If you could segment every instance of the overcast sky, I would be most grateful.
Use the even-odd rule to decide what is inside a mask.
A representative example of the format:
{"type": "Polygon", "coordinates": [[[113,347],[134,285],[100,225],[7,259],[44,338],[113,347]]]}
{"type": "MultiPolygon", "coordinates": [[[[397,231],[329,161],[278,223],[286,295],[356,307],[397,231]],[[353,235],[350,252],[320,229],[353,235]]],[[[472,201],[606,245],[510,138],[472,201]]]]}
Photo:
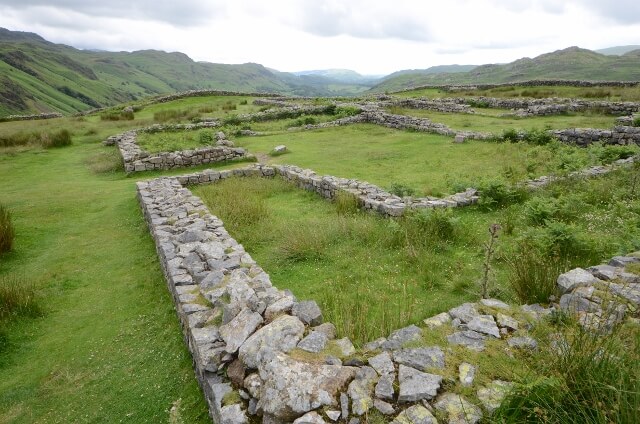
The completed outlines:
{"type": "Polygon", "coordinates": [[[36,32],[48,40],[81,48],[116,51],[150,49],[184,52],[195,60],[222,63],[256,62],[283,71],[335,68],[349,68],[365,74],[384,74],[403,69],[414,69],[446,64],[478,64],[508,62],[525,56],[529,57],[575,45],[591,49],[640,43],[640,0],[298,0],[0,0],[0,26],[13,30],[36,32]]]}

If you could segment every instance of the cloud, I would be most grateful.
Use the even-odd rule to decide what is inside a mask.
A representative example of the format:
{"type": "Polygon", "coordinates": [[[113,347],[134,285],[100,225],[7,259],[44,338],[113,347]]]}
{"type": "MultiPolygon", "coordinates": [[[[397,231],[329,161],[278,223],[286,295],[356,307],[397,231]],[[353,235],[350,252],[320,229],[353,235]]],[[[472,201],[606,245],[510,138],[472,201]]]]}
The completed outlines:
{"type": "Polygon", "coordinates": [[[612,19],[613,21],[625,24],[636,24],[640,23],[640,3],[636,0],[617,0],[613,1],[595,0],[579,0],[575,3],[582,4],[602,16],[612,19]]]}
{"type": "Polygon", "coordinates": [[[0,6],[4,5],[12,9],[28,11],[35,8],[46,7],[62,12],[73,13],[80,13],[92,18],[108,17],[115,18],[148,20],[169,23],[175,26],[185,26],[203,24],[209,22],[214,18],[226,15],[226,7],[224,2],[219,0],[190,0],[170,1],[148,0],[55,0],[0,0],[0,6]]]}
{"type": "Polygon", "coordinates": [[[355,0],[348,2],[333,0],[320,1],[316,0],[303,0],[296,2],[297,12],[289,23],[308,33],[323,37],[346,35],[358,38],[373,39],[392,38],[413,41],[427,41],[432,37],[425,19],[426,10],[424,3],[410,0],[399,0],[392,2],[369,2],[362,0],[355,0]]]}

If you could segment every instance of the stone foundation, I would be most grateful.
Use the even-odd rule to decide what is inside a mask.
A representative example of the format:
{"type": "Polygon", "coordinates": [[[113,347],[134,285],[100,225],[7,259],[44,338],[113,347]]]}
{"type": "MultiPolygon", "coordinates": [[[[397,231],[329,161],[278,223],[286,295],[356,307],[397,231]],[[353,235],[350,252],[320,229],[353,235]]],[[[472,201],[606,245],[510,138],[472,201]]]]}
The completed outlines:
{"type": "Polygon", "coordinates": [[[558,279],[560,303],[545,307],[538,305],[511,306],[493,298],[464,304],[425,320],[420,327],[413,324],[365,345],[366,359],[356,360],[350,357],[356,351],[348,338],[336,339],[335,325],[323,322],[322,311],[314,301],[300,301],[289,292],[275,289],[266,273],[224,229],[222,221],[211,215],[206,206],[183,185],[216,181],[233,176],[253,175],[272,177],[277,173],[274,168],[256,166],[245,170],[211,171],[180,177],[165,177],[137,183],[138,198],[156,245],[161,265],[183,329],[185,341],[192,354],[195,372],[215,423],[247,423],[262,417],[262,423],[298,423],[357,422],[374,409],[400,423],[437,422],[432,412],[437,411],[448,421],[476,423],[496,409],[514,384],[496,379],[482,387],[474,381],[485,371],[472,363],[458,361],[447,353],[451,347],[458,346],[481,353],[489,341],[501,343],[501,348],[512,355],[521,350],[536,350],[539,344],[527,331],[531,324],[559,309],[577,314],[584,326],[598,330],[610,327],[630,312],[636,314],[640,303],[640,277],[627,271],[624,266],[640,262],[637,257],[615,257],[608,264],[562,274],[558,279]],[[455,366],[459,371],[460,384],[477,394],[481,407],[451,391],[457,380],[444,383],[442,375],[447,364],[455,366]],[[436,329],[447,336],[443,345],[422,346],[423,335],[436,329]],[[295,351],[316,355],[317,361],[296,360],[295,351]]]}

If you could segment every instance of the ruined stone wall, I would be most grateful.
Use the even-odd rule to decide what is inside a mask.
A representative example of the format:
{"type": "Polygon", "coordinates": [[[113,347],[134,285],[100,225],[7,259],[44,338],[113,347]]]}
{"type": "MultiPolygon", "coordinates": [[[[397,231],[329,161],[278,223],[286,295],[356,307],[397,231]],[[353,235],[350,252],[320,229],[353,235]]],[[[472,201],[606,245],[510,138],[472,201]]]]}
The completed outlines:
{"type": "Polygon", "coordinates": [[[592,129],[568,129],[552,131],[553,135],[561,141],[565,143],[575,144],[579,146],[587,146],[593,143],[598,142],[609,145],[623,145],[636,144],[640,145],[640,127],[622,126],[615,126],[612,130],[592,129]]]}
{"type": "Polygon", "coordinates": [[[451,91],[455,91],[481,89],[490,89],[502,87],[514,87],[521,86],[525,87],[544,86],[561,86],[584,87],[634,87],[639,86],[640,82],[634,81],[624,82],[626,81],[594,81],[572,80],[529,80],[525,81],[490,84],[481,83],[475,84],[436,84],[416,86],[398,91],[399,92],[411,91],[419,89],[441,89],[451,91]]]}
{"type": "Polygon", "coordinates": [[[59,113],[40,113],[42,114],[20,115],[11,115],[3,117],[0,117],[0,122],[20,121],[31,120],[39,120],[60,118],[64,116],[59,113]]]}
{"type": "MultiPolygon", "coordinates": [[[[245,149],[234,147],[231,141],[219,137],[215,146],[199,148],[181,151],[152,153],[146,152],[136,142],[137,132],[158,132],[166,129],[166,127],[155,126],[144,129],[129,131],[119,135],[110,137],[103,143],[107,145],[117,144],[124,163],[125,172],[129,173],[156,170],[162,170],[193,166],[218,162],[248,158],[247,153],[245,149]]],[[[191,130],[195,128],[216,127],[216,123],[203,123],[201,124],[175,125],[171,129],[191,130]]]]}
{"type": "Polygon", "coordinates": [[[475,381],[485,371],[476,364],[459,360],[447,353],[451,346],[461,346],[475,352],[483,352],[488,341],[501,343],[501,349],[514,354],[519,350],[536,350],[539,343],[527,331],[531,323],[559,309],[577,314],[584,327],[607,328],[622,320],[630,311],[637,311],[640,304],[640,277],[625,270],[625,265],[640,262],[637,257],[615,257],[608,264],[568,272],[558,277],[559,304],[511,306],[493,298],[464,304],[427,319],[419,326],[413,325],[394,331],[387,337],[373,341],[364,346],[366,360],[349,359],[356,352],[349,338],[336,339],[336,326],[323,322],[323,313],[314,301],[301,301],[288,291],[279,290],[273,286],[268,275],[228,233],[219,219],[213,216],[199,198],[183,185],[213,182],[235,176],[274,177],[275,168],[256,166],[251,168],[221,171],[207,171],[180,177],[165,177],[137,183],[138,198],[155,243],[160,261],[183,331],[185,341],[192,354],[195,372],[215,423],[249,423],[261,416],[263,423],[294,423],[357,422],[374,409],[401,422],[437,422],[433,414],[436,410],[449,422],[477,422],[497,408],[513,384],[495,379],[482,387],[475,381]],[[458,383],[477,394],[481,407],[447,389],[458,383]],[[436,328],[447,336],[445,343],[428,346],[421,345],[424,336],[436,328]],[[459,370],[458,379],[445,385],[443,375],[446,364],[459,370]],[[325,359],[308,363],[289,354],[295,349],[325,359]],[[228,402],[231,391],[237,394],[228,402]]]}

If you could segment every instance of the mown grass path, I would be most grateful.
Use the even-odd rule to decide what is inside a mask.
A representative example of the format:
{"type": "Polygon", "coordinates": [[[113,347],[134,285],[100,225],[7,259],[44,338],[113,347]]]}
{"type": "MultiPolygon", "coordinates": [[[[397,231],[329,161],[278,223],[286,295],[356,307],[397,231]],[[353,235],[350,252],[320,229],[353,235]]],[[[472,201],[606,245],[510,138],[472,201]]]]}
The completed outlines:
{"type": "Polygon", "coordinates": [[[85,160],[106,148],[94,143],[77,144],[71,147],[45,151],[33,150],[13,156],[0,155],[0,199],[12,212],[17,232],[15,251],[0,258],[0,275],[17,274],[36,281],[41,290],[45,315],[41,318],[15,321],[4,329],[9,345],[0,355],[0,422],[31,423],[126,422],[139,423],[176,422],[203,423],[209,421],[206,406],[193,375],[190,356],[182,340],[182,336],[149,234],[135,198],[135,179],[126,177],[122,172],[97,175],[88,170],[85,160]]]}

